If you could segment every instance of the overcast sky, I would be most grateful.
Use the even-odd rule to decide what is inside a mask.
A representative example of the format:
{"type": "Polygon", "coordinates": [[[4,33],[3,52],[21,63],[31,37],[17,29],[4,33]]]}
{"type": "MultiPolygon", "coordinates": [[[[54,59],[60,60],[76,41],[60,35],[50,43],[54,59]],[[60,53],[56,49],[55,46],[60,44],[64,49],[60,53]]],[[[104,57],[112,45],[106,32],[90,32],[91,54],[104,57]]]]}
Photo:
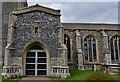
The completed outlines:
{"type": "Polygon", "coordinates": [[[35,0],[35,2],[31,0],[28,0],[28,4],[29,6],[37,4],[52,8],[56,9],[60,9],[61,11],[61,20],[62,22],[77,23],[111,23],[115,24],[113,23],[118,23],[118,1],[120,0],[83,0],[85,1],[81,0],[71,0],[67,1],[69,0],[63,1],[64,0],[58,1],[52,0],[52,2],[51,2],[48,0],[45,1],[45,0],[40,2],[39,0],[35,0]]]}

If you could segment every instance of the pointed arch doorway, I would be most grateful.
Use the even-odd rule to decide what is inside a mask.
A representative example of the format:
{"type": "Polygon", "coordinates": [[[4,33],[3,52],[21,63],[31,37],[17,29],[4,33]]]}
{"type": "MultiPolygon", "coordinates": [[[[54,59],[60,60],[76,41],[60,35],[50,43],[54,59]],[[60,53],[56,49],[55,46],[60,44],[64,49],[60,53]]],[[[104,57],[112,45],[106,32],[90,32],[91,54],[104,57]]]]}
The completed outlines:
{"type": "Polygon", "coordinates": [[[23,70],[24,73],[22,73],[26,76],[47,76],[51,73],[49,73],[50,68],[49,64],[50,62],[49,61],[50,57],[49,59],[49,54],[45,46],[41,45],[39,42],[39,45],[37,41],[36,43],[33,43],[29,45],[26,47],[23,59],[23,68],[24,72],[23,70]]]}

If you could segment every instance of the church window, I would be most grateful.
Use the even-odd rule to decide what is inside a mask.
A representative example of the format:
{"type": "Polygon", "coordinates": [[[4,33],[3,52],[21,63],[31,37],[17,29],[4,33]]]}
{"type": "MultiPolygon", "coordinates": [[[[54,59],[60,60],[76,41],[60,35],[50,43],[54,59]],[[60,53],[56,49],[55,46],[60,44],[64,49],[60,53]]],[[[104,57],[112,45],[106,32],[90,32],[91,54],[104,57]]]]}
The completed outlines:
{"type": "Polygon", "coordinates": [[[84,40],[84,53],[85,61],[88,62],[95,62],[97,60],[96,51],[96,42],[95,38],[91,35],[87,36],[84,40]]]}
{"type": "Polygon", "coordinates": [[[120,50],[120,37],[116,35],[117,36],[113,36],[110,40],[111,50],[111,59],[114,63],[115,62],[119,60],[120,50]]]}
{"type": "Polygon", "coordinates": [[[71,49],[70,40],[69,36],[65,35],[64,36],[64,44],[66,45],[67,49],[67,54],[68,62],[71,61],[71,49]]]}

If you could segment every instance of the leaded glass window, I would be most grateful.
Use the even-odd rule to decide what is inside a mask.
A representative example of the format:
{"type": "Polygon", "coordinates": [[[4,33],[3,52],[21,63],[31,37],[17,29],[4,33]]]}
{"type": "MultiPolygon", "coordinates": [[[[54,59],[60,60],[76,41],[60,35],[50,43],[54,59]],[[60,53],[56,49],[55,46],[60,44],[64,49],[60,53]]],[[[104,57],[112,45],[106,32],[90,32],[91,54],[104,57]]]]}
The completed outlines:
{"type": "Polygon", "coordinates": [[[116,35],[117,36],[113,36],[110,40],[111,50],[111,58],[112,62],[117,62],[119,60],[120,50],[120,37],[116,35]]]}
{"type": "Polygon", "coordinates": [[[84,40],[84,57],[86,62],[95,62],[97,60],[96,51],[96,42],[95,38],[91,35],[87,36],[84,40]]]}

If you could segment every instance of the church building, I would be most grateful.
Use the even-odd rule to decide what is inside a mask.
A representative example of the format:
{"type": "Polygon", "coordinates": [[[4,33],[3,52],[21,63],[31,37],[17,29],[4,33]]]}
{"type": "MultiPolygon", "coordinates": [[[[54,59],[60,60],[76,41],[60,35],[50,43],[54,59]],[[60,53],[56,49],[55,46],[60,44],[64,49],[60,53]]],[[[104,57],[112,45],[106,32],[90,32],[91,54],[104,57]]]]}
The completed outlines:
{"type": "Polygon", "coordinates": [[[2,32],[0,36],[0,42],[2,50],[0,53],[1,57],[3,57],[3,71],[2,75],[6,77],[27,76],[49,76],[66,78],[66,77],[70,76],[69,70],[77,69],[80,70],[101,70],[101,66],[105,64],[111,64],[117,65],[120,61],[120,32],[119,25],[117,24],[104,24],[82,23],[61,23],[61,18],[60,10],[58,10],[42,6],[37,4],[32,6],[28,6],[26,0],[23,1],[25,2],[3,2],[2,5],[2,28],[2,32]]]}

